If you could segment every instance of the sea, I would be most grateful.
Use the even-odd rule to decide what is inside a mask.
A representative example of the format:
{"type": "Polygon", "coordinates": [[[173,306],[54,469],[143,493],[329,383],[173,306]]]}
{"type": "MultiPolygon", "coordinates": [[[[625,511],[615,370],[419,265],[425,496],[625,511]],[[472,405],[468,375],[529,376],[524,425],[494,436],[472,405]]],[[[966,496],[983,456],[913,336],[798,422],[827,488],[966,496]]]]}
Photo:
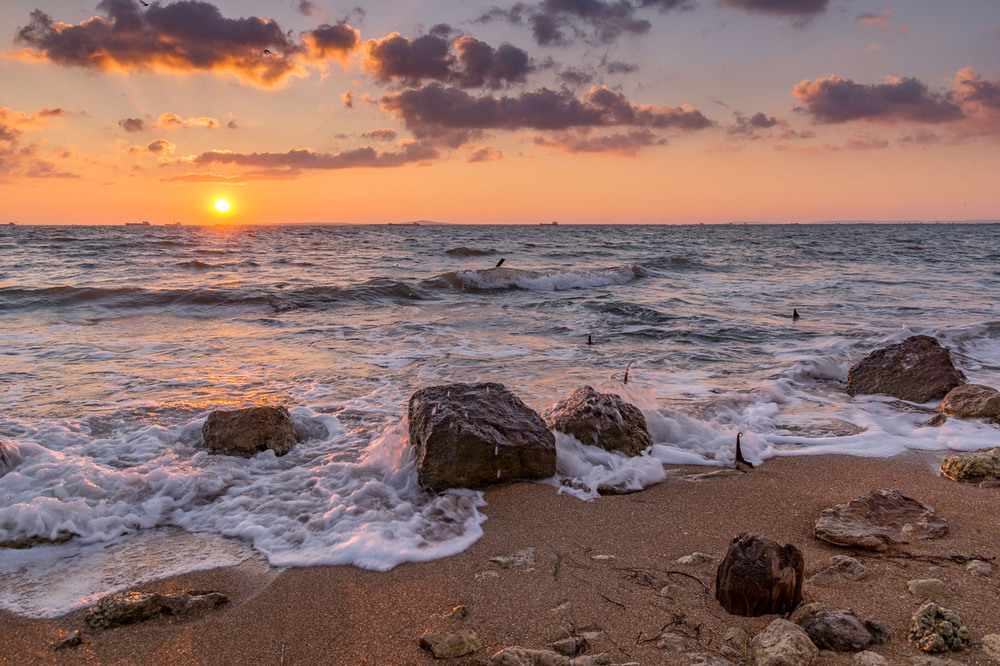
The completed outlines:
{"type": "Polygon", "coordinates": [[[0,608],[31,617],[55,617],[119,590],[186,571],[255,562],[272,569],[311,565],[349,565],[377,570],[459,554],[489,530],[483,493],[465,490],[434,494],[420,487],[407,431],[407,400],[419,388],[456,382],[500,382],[539,412],[585,385],[620,395],[643,411],[655,446],[631,460],[559,435],[557,476],[545,481],[568,502],[598,501],[602,483],[639,489],[665,479],[664,464],[733,465],[736,432],[743,432],[744,455],[755,464],[776,456],[835,454],[888,457],[910,450],[967,450],[998,444],[996,425],[951,419],[941,427],[921,427],[936,405],[916,405],[885,396],[849,396],[844,390],[849,367],[872,351],[915,334],[936,336],[971,382],[1000,386],[1000,224],[858,224],[634,226],[478,226],[425,224],[350,226],[2,226],[0,235],[0,542],[39,538],[61,541],[19,550],[0,547],[0,608]],[[249,458],[210,453],[203,448],[201,428],[210,411],[262,404],[286,406],[305,439],[284,457],[266,451],[249,458]]]}

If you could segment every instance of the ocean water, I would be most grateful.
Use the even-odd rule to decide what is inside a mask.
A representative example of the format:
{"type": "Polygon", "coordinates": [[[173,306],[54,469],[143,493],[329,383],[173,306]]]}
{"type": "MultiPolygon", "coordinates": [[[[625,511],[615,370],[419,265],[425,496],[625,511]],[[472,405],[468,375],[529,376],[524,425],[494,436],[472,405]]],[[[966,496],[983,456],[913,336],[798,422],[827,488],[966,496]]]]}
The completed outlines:
{"type": "Polygon", "coordinates": [[[538,412],[585,384],[621,395],[644,411],[655,446],[631,461],[558,436],[559,474],[549,482],[570,501],[597,501],[597,485],[609,482],[641,487],[664,479],[663,463],[732,464],[736,432],[743,431],[747,458],[834,453],[887,457],[910,449],[967,450],[996,444],[998,429],[988,424],[950,420],[941,428],[920,428],[929,408],[879,396],[850,397],[843,391],[848,368],[872,350],[921,332],[939,338],[971,381],[1000,387],[1000,226],[996,225],[578,226],[0,227],[0,474],[0,541],[74,534],[68,542],[18,551],[0,549],[0,607],[30,616],[56,616],[112,591],[182,571],[258,559],[273,567],[343,563],[378,570],[462,552],[487,529],[480,492],[427,493],[418,485],[405,419],[407,400],[420,387],[451,382],[501,381],[538,412]],[[248,459],[209,454],[201,446],[201,426],[212,409],[283,403],[307,438],[280,459],[268,451],[248,459]]]}

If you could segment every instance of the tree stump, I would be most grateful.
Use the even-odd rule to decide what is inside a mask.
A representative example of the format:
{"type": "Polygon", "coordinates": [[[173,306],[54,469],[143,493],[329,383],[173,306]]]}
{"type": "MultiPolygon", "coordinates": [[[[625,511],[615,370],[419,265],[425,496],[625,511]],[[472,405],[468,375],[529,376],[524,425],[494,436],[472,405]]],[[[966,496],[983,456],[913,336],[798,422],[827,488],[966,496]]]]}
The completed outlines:
{"type": "Polygon", "coordinates": [[[757,533],[740,533],[734,539],[726,556],[717,569],[716,588],[716,598],[728,613],[743,616],[757,616],[767,614],[782,614],[790,611],[801,603],[804,568],[804,560],[800,551],[789,543],[783,547],[757,533]]]}

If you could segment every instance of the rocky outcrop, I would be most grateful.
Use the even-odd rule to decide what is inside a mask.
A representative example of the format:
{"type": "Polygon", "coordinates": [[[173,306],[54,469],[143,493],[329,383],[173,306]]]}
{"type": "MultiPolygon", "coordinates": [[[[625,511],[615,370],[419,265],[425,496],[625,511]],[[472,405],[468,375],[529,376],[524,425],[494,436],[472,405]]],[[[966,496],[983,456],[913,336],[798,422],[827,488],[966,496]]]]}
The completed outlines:
{"type": "Polygon", "coordinates": [[[208,448],[224,453],[250,456],[258,452],[270,449],[277,455],[285,455],[300,439],[299,435],[288,411],[283,406],[260,406],[248,408],[212,412],[206,420],[202,428],[204,443],[208,448]]]}
{"type": "Polygon", "coordinates": [[[958,418],[979,418],[1000,421],[1000,391],[988,386],[973,384],[963,384],[952,389],[945,395],[939,407],[939,412],[958,418]]]}
{"type": "Polygon", "coordinates": [[[887,642],[889,637],[887,629],[882,625],[873,621],[860,619],[850,609],[819,612],[801,625],[817,648],[832,650],[838,652],[859,652],[865,650],[870,646],[887,642]]]}
{"type": "Polygon", "coordinates": [[[598,446],[609,451],[618,451],[634,457],[653,445],[644,416],[640,410],[617,395],[598,392],[589,385],[578,389],[567,399],[557,403],[542,413],[542,417],[550,428],[571,435],[584,444],[598,446]]]}
{"type": "Polygon", "coordinates": [[[831,558],[833,564],[809,578],[807,582],[812,585],[827,585],[845,582],[855,582],[867,578],[868,570],[857,559],[845,556],[835,556],[831,558]]]}
{"type": "Polygon", "coordinates": [[[941,470],[944,475],[959,481],[980,481],[986,478],[1000,478],[1000,447],[993,447],[973,451],[953,454],[946,456],[941,463],[941,470]]]}
{"type": "Polygon", "coordinates": [[[166,595],[144,592],[124,592],[102,597],[92,608],[86,617],[86,624],[95,629],[108,629],[153,619],[164,614],[183,616],[215,608],[227,602],[228,598],[223,593],[207,591],[190,591],[182,594],[170,594],[166,595]]]}
{"type": "Polygon", "coordinates": [[[776,619],[768,625],[766,629],[755,637],[751,642],[755,657],[757,666],[808,666],[816,660],[819,650],[813,643],[806,632],[799,626],[783,619],[776,619]]]}
{"type": "Polygon", "coordinates": [[[716,598],[725,610],[731,614],[745,616],[755,616],[773,613],[781,614],[793,610],[802,600],[802,589],[804,562],[802,554],[795,546],[787,544],[783,547],[759,534],[741,533],[734,538],[731,547],[717,570],[716,585],[716,598]]]}
{"type": "Polygon", "coordinates": [[[815,536],[820,539],[836,545],[884,552],[892,545],[908,543],[917,540],[940,538],[948,533],[948,524],[944,519],[937,516],[932,507],[904,495],[899,490],[878,490],[852,500],[848,503],[823,510],[815,526],[815,536]]]}
{"type": "Polygon", "coordinates": [[[408,412],[410,441],[416,448],[419,476],[422,483],[437,491],[453,488],[479,488],[492,484],[552,477],[556,471],[556,449],[554,436],[537,413],[529,408],[503,385],[495,383],[457,384],[428,387],[415,392],[409,402],[408,412]]]}
{"type": "Polygon", "coordinates": [[[951,651],[960,651],[966,649],[969,644],[969,634],[960,617],[955,613],[932,602],[927,602],[912,617],[909,623],[909,641],[925,652],[932,653],[939,653],[951,651]]]}
{"type": "Polygon", "coordinates": [[[848,375],[847,392],[852,395],[865,394],[884,394],[913,402],[922,403],[943,398],[951,389],[966,382],[965,375],[954,367],[949,350],[943,347],[932,336],[918,335],[907,338],[901,342],[873,352],[850,368],[848,375]]]}
{"type": "Polygon", "coordinates": [[[456,631],[435,632],[427,631],[419,638],[419,645],[430,652],[436,659],[446,659],[458,657],[472,653],[482,648],[482,644],[476,634],[470,630],[463,629],[456,631]]]}

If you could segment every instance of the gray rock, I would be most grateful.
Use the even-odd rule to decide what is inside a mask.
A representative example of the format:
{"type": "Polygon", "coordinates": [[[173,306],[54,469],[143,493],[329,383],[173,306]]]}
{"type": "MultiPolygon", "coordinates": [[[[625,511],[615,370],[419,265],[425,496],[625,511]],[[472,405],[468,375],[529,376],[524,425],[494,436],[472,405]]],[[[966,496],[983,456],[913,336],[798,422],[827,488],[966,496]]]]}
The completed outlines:
{"type": "Polygon", "coordinates": [[[941,470],[944,475],[959,481],[977,481],[986,478],[1000,478],[1000,447],[992,447],[973,451],[953,454],[943,457],[941,464],[941,470]]]}
{"type": "Polygon", "coordinates": [[[945,520],[937,516],[932,507],[904,495],[899,490],[877,490],[867,495],[853,499],[849,503],[824,510],[815,526],[816,538],[841,546],[883,551],[894,545],[920,540],[939,538],[947,534],[948,526],[945,520]]]}
{"type": "Polygon", "coordinates": [[[503,385],[495,383],[457,384],[430,387],[416,391],[410,399],[408,411],[410,441],[416,448],[420,481],[437,492],[449,488],[478,488],[493,484],[552,477],[556,471],[556,449],[554,436],[537,413],[529,408],[503,385]]]}
{"type": "Polygon", "coordinates": [[[588,640],[582,636],[571,636],[571,637],[557,641],[551,644],[552,650],[564,656],[570,657],[574,657],[588,650],[589,646],[588,640]]]}
{"type": "Polygon", "coordinates": [[[475,633],[466,629],[455,631],[435,632],[427,631],[419,638],[419,645],[430,652],[436,659],[444,659],[458,657],[472,653],[482,648],[482,644],[475,633]]]}
{"type": "Polygon", "coordinates": [[[726,611],[734,615],[751,616],[788,612],[801,603],[804,562],[802,554],[795,546],[787,544],[783,547],[759,534],[741,533],[734,538],[731,547],[717,569],[715,597],[726,611]]]}
{"type": "Polygon", "coordinates": [[[795,609],[789,616],[789,620],[796,624],[801,625],[813,617],[822,612],[839,610],[834,607],[823,602],[813,602],[808,604],[804,604],[795,609]]]}
{"type": "Polygon", "coordinates": [[[53,645],[53,649],[57,651],[77,647],[83,643],[83,639],[79,630],[74,630],[65,637],[58,641],[53,645]]]}
{"type": "Polygon", "coordinates": [[[939,602],[944,601],[954,595],[953,591],[942,581],[938,579],[914,579],[907,582],[907,587],[911,594],[939,602]]]}
{"type": "Polygon", "coordinates": [[[700,552],[695,552],[688,555],[683,556],[674,561],[676,564],[685,565],[693,565],[710,562],[714,560],[713,556],[709,554],[700,552]]]}
{"type": "Polygon", "coordinates": [[[909,401],[919,403],[942,399],[951,389],[966,382],[964,374],[955,368],[948,349],[944,348],[932,336],[916,335],[901,342],[873,352],[850,368],[848,374],[847,391],[850,395],[867,394],[885,394],[909,401]]]}
{"type": "Polygon", "coordinates": [[[845,556],[835,556],[830,559],[834,564],[809,578],[807,582],[813,585],[827,585],[845,582],[854,582],[862,580],[868,576],[868,570],[857,559],[845,556]]]}
{"type": "Polygon", "coordinates": [[[534,548],[528,548],[509,555],[502,555],[491,557],[489,561],[505,569],[526,566],[533,566],[534,562],[534,548]]]}
{"type": "Polygon", "coordinates": [[[682,636],[672,633],[667,632],[659,636],[656,645],[657,648],[668,652],[684,652],[686,649],[686,642],[682,636]]]}
{"type": "Polygon", "coordinates": [[[728,660],[715,655],[699,653],[690,654],[690,666],[737,666],[734,662],[728,660]]]}
{"type": "Polygon", "coordinates": [[[955,613],[932,602],[927,602],[910,618],[908,640],[925,652],[936,653],[965,650],[969,643],[969,634],[960,617],[955,613]]]}
{"type": "Polygon", "coordinates": [[[819,652],[818,648],[814,645],[805,631],[797,625],[782,619],[776,619],[768,625],[766,629],[755,637],[751,642],[754,652],[757,666],[810,666],[817,657],[819,652]]]}
{"type": "Polygon", "coordinates": [[[492,657],[488,662],[488,666],[605,666],[610,665],[611,661],[607,654],[589,655],[575,658],[571,658],[552,651],[527,649],[519,646],[512,646],[503,649],[492,657]]]}
{"type": "Polygon", "coordinates": [[[108,629],[153,619],[164,614],[179,616],[191,615],[215,608],[228,602],[228,597],[220,592],[204,591],[190,591],[182,594],[162,594],[143,592],[123,592],[103,597],[92,607],[85,620],[88,625],[95,629],[108,629]]]}
{"type": "Polygon", "coordinates": [[[550,428],[571,435],[584,444],[598,446],[609,451],[620,451],[629,456],[635,456],[653,445],[644,416],[640,410],[617,395],[598,392],[589,385],[578,389],[566,400],[557,403],[542,413],[542,417],[550,428]]]}
{"type": "Polygon", "coordinates": [[[963,384],[950,390],[942,400],[939,409],[942,413],[958,418],[981,418],[995,421],[1000,420],[1000,391],[990,387],[976,384],[963,384]]]}
{"type": "Polygon", "coordinates": [[[836,652],[859,652],[875,644],[884,644],[888,639],[888,632],[884,626],[874,621],[859,619],[852,610],[821,611],[802,624],[802,628],[807,632],[811,640],[818,648],[832,650],[836,652]]]}
{"type": "Polygon", "coordinates": [[[274,451],[276,455],[286,455],[299,440],[299,435],[288,411],[282,406],[260,406],[249,408],[212,412],[201,427],[205,446],[213,450],[229,454],[250,455],[269,449],[274,451]]]}
{"type": "Polygon", "coordinates": [[[1000,662],[1000,634],[989,634],[982,637],[982,644],[984,653],[991,659],[1000,662]]]}
{"type": "Polygon", "coordinates": [[[852,662],[853,666],[888,666],[889,663],[887,659],[876,653],[871,651],[863,651],[855,654],[852,662]]]}
{"type": "Polygon", "coordinates": [[[992,565],[982,560],[972,560],[967,563],[966,568],[971,574],[978,576],[987,576],[991,574],[992,570],[992,565]]]}

